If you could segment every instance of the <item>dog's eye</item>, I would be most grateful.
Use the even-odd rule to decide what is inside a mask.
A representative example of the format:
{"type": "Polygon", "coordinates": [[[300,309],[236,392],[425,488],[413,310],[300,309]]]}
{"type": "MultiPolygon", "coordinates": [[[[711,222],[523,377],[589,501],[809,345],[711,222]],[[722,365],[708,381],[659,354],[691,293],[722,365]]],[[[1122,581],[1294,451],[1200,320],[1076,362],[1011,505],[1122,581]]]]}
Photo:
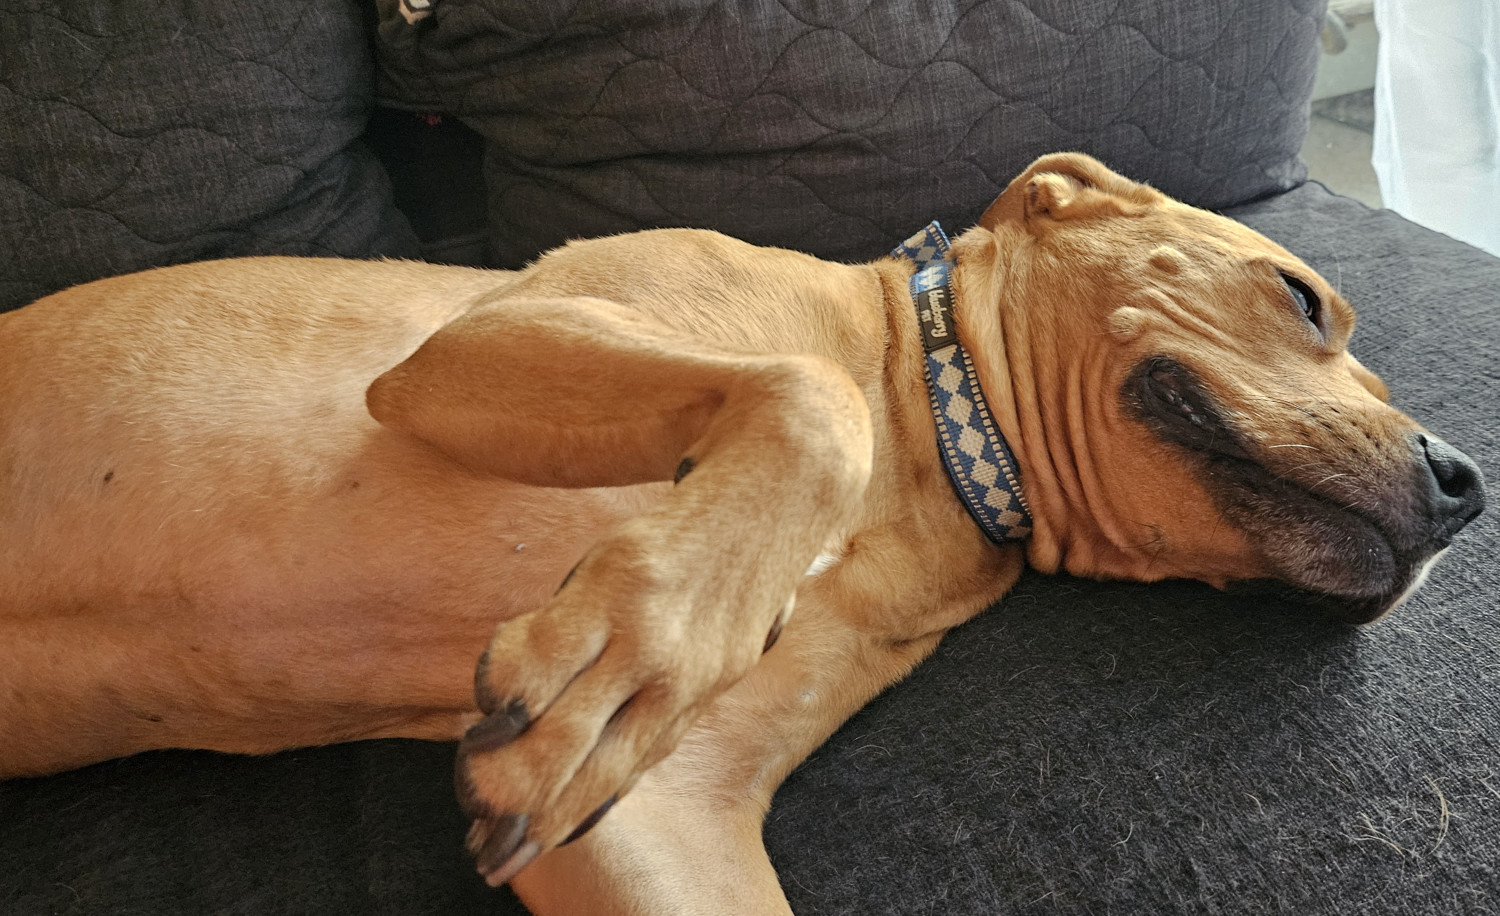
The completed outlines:
{"type": "Polygon", "coordinates": [[[1305,319],[1321,332],[1321,304],[1316,293],[1304,282],[1292,276],[1283,273],[1282,277],[1295,302],[1305,319]]]}

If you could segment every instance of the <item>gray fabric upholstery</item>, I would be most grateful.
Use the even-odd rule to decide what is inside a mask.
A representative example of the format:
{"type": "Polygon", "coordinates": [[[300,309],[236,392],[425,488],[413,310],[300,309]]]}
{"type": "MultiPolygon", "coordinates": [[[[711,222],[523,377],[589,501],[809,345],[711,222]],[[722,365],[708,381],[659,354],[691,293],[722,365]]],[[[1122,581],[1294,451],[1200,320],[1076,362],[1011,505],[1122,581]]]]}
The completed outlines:
{"type": "MultiPolygon", "coordinates": [[[[1424,590],[1390,620],[1360,631],[1327,624],[1271,596],[1222,594],[1195,584],[1124,585],[1029,575],[1007,600],[949,636],[931,660],[860,713],[788,780],[770,811],[766,842],[800,916],[1063,914],[1485,914],[1500,905],[1500,613],[1500,513],[1491,511],[1463,534],[1424,590]]],[[[176,915],[212,912],[490,916],[523,912],[508,894],[485,890],[461,850],[465,826],[451,795],[451,745],[371,742],[249,759],[181,752],[144,755],[49,778],[0,785],[0,913],[176,915]]],[[[1334,279],[1362,311],[1353,350],[1392,384],[1397,402],[1475,458],[1492,481],[1500,479],[1500,404],[1494,396],[1496,342],[1500,340],[1500,259],[1309,185],[1237,212],[1334,279]]]]}
{"type": "Polygon", "coordinates": [[[569,239],[658,226],[706,226],[758,243],[792,247],[835,259],[873,258],[928,219],[964,226],[1036,155],[1062,149],[1080,149],[1191,203],[1217,208],[1288,189],[1306,174],[1299,160],[1322,16],[1322,0],[1241,0],[1235,3],[1119,2],[1115,0],[995,0],[732,4],[709,0],[639,0],[550,4],[484,0],[441,0],[433,17],[409,27],[395,11],[395,0],[381,0],[382,97],[390,104],[460,116],[485,136],[492,260],[512,268],[569,239]]]}
{"type": "Polygon", "coordinates": [[[222,256],[272,253],[361,257],[417,253],[410,227],[392,204],[387,175],[358,141],[371,105],[370,53],[355,0],[328,0],[292,5],[216,0],[167,0],[146,4],[115,4],[76,0],[48,4],[0,0],[0,311],[76,283],[164,264],[222,256]]]}

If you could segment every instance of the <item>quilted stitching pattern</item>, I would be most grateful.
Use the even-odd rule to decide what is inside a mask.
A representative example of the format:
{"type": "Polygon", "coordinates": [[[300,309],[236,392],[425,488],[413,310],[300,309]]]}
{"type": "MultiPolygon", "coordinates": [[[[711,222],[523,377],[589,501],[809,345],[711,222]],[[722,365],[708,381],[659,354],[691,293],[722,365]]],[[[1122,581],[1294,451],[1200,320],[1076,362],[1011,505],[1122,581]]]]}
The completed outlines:
{"type": "Polygon", "coordinates": [[[388,180],[371,156],[355,144],[370,106],[368,46],[356,6],[337,0],[287,6],[222,0],[176,0],[123,4],[70,0],[60,3],[12,2],[0,5],[0,212],[0,310],[74,283],[177,261],[240,254],[406,254],[415,251],[409,228],[391,204],[388,180]]]}
{"type": "Polygon", "coordinates": [[[1299,160],[1322,15],[1322,0],[1230,0],[1193,4],[1159,0],[975,0],[946,4],[899,0],[822,3],[787,0],[750,5],[704,0],[578,0],[570,4],[529,4],[495,0],[441,0],[431,18],[411,27],[383,0],[380,48],[384,96],[395,106],[450,112],[467,120],[489,139],[487,164],[494,256],[510,267],[569,237],[664,225],[712,226],[758,243],[792,246],[833,258],[872,258],[928,219],[967,226],[1015,173],[1041,152],[1078,148],[1190,202],[1217,208],[1290,188],[1306,176],[1299,160]]]}

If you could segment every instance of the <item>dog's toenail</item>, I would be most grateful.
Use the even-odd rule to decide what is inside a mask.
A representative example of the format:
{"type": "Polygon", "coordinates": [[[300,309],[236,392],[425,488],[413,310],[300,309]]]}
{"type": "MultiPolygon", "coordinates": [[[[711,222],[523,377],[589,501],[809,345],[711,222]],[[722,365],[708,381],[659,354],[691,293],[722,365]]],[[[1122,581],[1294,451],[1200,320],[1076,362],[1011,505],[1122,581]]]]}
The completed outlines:
{"type": "Polygon", "coordinates": [[[785,620],[785,616],[779,616],[771,628],[766,638],[763,648],[763,654],[771,649],[777,642],[781,634],[785,620]]]}
{"type": "Polygon", "coordinates": [[[690,456],[682,459],[676,470],[674,477],[674,484],[678,483],[694,469],[696,465],[695,459],[690,456]]]}
{"type": "Polygon", "coordinates": [[[487,716],[493,714],[499,705],[499,699],[495,694],[488,680],[489,650],[487,646],[477,661],[474,678],[474,694],[477,707],[487,716]]]}
{"type": "Polygon", "coordinates": [[[499,817],[489,824],[478,849],[469,850],[474,854],[478,871],[487,875],[498,871],[508,864],[525,839],[525,833],[530,820],[528,815],[505,814],[499,817]]]}
{"type": "Polygon", "coordinates": [[[499,869],[485,874],[485,881],[491,887],[497,887],[509,881],[530,863],[541,851],[538,844],[530,840],[521,845],[509,859],[499,869]]]}
{"type": "Polygon", "coordinates": [[[464,845],[467,850],[474,850],[478,848],[484,835],[484,823],[476,819],[471,823],[468,831],[467,831],[464,845]]]}
{"type": "Polygon", "coordinates": [[[609,799],[579,824],[560,845],[567,845],[579,839],[595,826],[608,812],[617,801],[619,795],[612,795],[609,799]]]}
{"type": "Polygon", "coordinates": [[[582,561],[582,560],[574,564],[563,578],[554,594],[559,593],[566,587],[573,577],[582,561]]]}
{"type": "Polygon", "coordinates": [[[468,730],[461,741],[459,751],[460,755],[492,751],[511,742],[529,727],[530,721],[525,702],[519,699],[512,702],[503,709],[489,715],[468,730]]]}

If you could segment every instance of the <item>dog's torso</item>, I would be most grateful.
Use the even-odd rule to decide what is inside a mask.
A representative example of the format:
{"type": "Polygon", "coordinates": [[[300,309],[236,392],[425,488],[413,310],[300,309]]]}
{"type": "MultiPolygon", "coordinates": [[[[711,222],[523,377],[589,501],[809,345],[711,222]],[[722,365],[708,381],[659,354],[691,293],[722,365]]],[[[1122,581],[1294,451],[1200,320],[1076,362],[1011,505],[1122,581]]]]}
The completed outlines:
{"type": "Polygon", "coordinates": [[[455,738],[474,717],[472,666],[498,621],[538,608],[599,535],[653,503],[666,484],[600,488],[543,488],[471,472],[427,444],[377,424],[364,403],[370,383],[478,301],[602,295],[688,333],[745,352],[805,352],[835,360],[858,382],[875,418],[877,469],[851,543],[834,545],[840,563],[802,591],[802,608],[821,603],[882,637],[902,641],[941,631],[1004,591],[1021,561],[997,556],[952,500],[950,485],[917,450],[935,448],[921,395],[888,374],[886,284],[898,276],[741,243],[710,232],[668,231],[577,243],[516,274],[395,262],[355,263],[323,259],[250,259],[171,268],[93,284],[0,319],[8,355],[0,369],[0,430],[0,613],[73,648],[69,663],[89,676],[62,684],[30,727],[51,729],[73,718],[75,760],[49,760],[44,740],[33,739],[41,770],[162,746],[201,746],[241,752],[387,735],[455,738]]]}

